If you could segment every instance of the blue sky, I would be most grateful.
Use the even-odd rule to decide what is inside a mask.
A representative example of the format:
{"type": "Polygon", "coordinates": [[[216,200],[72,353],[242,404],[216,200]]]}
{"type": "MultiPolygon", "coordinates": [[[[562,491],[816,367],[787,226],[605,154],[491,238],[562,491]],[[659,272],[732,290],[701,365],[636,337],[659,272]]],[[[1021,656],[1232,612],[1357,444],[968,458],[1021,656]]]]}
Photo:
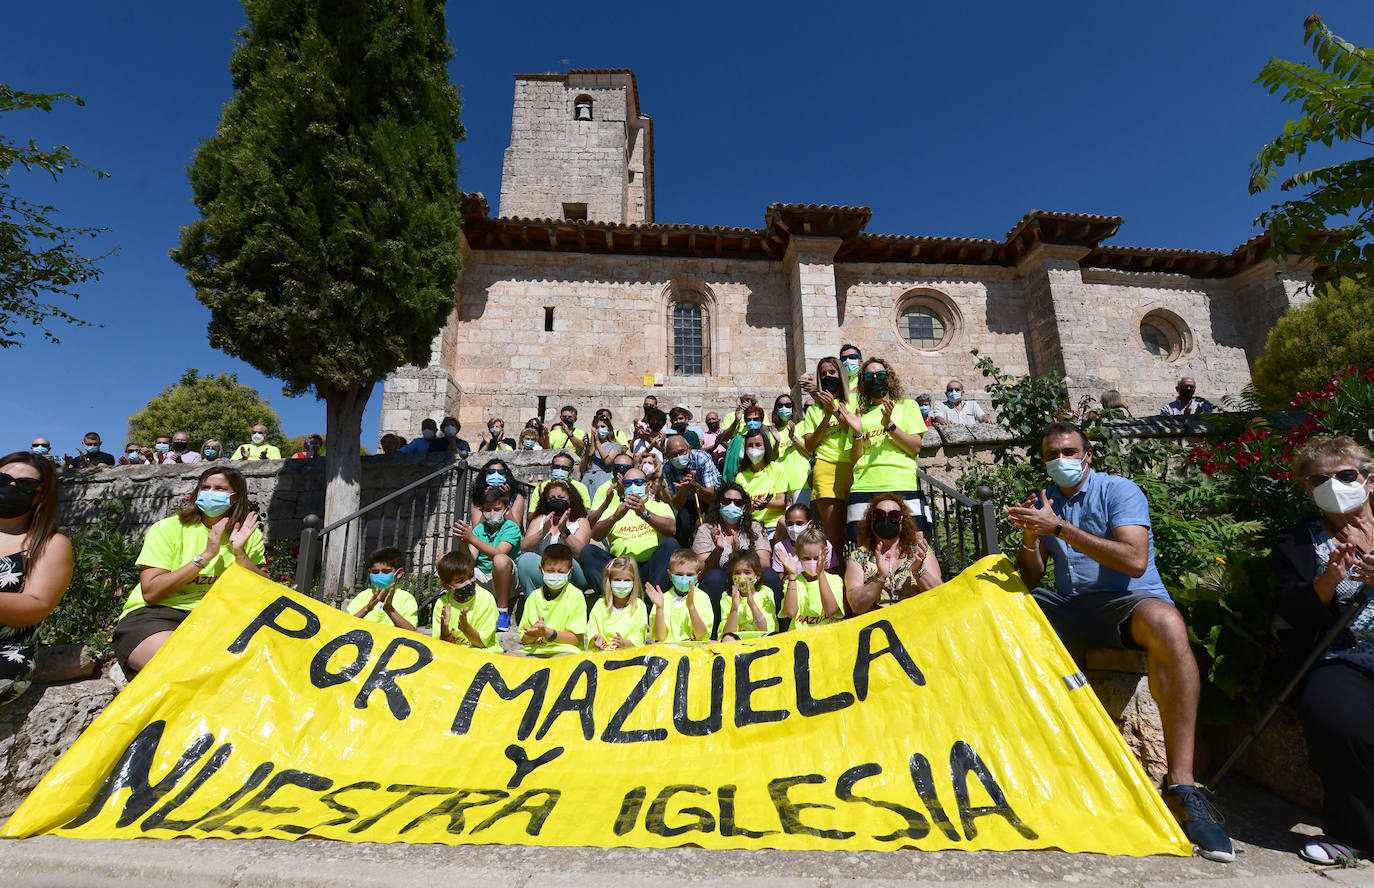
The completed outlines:
{"type": "MultiPolygon", "coordinates": [[[[1246,194],[1247,164],[1290,114],[1252,81],[1270,55],[1309,61],[1301,40],[1305,15],[1319,11],[1334,30],[1361,45],[1374,43],[1374,8],[1366,2],[1164,2],[1148,4],[1053,3],[698,4],[449,4],[448,23],[456,55],[449,69],[463,96],[467,141],[458,145],[460,188],[485,193],[496,204],[516,73],[607,67],[635,69],[644,112],[655,118],[657,221],[758,227],[771,201],[868,205],[874,210],[869,232],[999,238],[1031,208],[1120,215],[1126,219],[1115,244],[1229,250],[1253,234],[1251,220],[1272,201],[1246,194]]],[[[230,90],[228,60],[244,10],[228,0],[105,2],[73,0],[56,12],[40,3],[11,5],[0,33],[0,79],[23,91],[79,93],[87,106],[0,118],[0,131],[11,139],[67,145],[109,179],[75,172],[54,183],[35,177],[18,178],[16,189],[29,199],[57,204],[67,224],[111,228],[102,244],[120,249],[70,310],[101,328],[56,327],[60,346],[31,333],[25,346],[0,351],[0,378],[10,379],[3,449],[25,448],[40,433],[72,453],[86,430],[99,430],[112,451],[121,445],[127,418],[190,366],[204,373],[233,372],[270,399],[290,435],[324,429],[323,402],[282,397],[278,382],[207,346],[207,314],[168,255],[181,226],[196,216],[184,170],[197,143],[212,133],[230,90]]],[[[375,447],[380,387],[364,419],[364,443],[375,447]]]]}

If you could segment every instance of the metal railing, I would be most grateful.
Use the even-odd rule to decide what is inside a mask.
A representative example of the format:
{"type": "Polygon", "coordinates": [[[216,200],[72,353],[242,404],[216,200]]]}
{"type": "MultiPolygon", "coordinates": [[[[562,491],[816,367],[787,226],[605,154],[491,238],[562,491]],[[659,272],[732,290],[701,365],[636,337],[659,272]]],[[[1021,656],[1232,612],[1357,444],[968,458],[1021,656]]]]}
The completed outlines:
{"type": "Polygon", "coordinates": [[[337,605],[354,585],[355,577],[366,573],[368,565],[363,562],[372,549],[390,545],[405,553],[408,588],[423,582],[441,556],[451,548],[451,527],[456,518],[466,518],[470,485],[468,464],[460,459],[426,475],[323,527],[317,515],[306,516],[299,546],[296,581],[297,591],[337,605]],[[332,572],[318,563],[331,534],[342,534],[343,555],[332,572]]]}
{"type": "Polygon", "coordinates": [[[978,559],[1001,551],[999,540],[996,509],[991,500],[994,491],[984,486],[977,488],[978,501],[971,498],[918,469],[918,477],[932,515],[934,551],[947,578],[963,570],[978,559]]]}

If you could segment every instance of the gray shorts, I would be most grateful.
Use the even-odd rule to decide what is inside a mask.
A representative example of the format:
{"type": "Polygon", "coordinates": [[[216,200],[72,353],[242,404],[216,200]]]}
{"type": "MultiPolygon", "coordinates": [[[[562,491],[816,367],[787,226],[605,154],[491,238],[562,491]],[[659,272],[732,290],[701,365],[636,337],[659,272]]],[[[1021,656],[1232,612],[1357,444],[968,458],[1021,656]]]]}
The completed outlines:
{"type": "Polygon", "coordinates": [[[1067,648],[1088,648],[1093,647],[1138,650],[1142,647],[1131,638],[1129,622],[1134,611],[1143,601],[1158,600],[1174,606],[1169,599],[1152,593],[1140,591],[1110,592],[1091,592],[1068,595],[1038,587],[1032,590],[1032,594],[1067,648]]]}

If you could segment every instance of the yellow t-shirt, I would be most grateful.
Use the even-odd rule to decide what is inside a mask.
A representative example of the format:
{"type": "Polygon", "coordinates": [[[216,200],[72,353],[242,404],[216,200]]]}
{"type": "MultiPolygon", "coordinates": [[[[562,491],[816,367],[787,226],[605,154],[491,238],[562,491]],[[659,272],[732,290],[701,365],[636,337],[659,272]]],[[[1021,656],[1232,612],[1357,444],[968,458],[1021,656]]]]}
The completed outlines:
{"type": "Polygon", "coordinates": [[[797,577],[797,592],[798,604],[797,615],[793,622],[794,627],[829,624],[844,620],[844,588],[842,578],[837,573],[825,572],[830,591],[840,608],[833,617],[825,618],[820,594],[819,579],[809,581],[803,576],[797,577]]]}
{"type": "MultiPolygon", "coordinates": [[[[760,471],[755,471],[751,468],[744,468],[738,472],[735,479],[751,497],[767,495],[771,499],[778,493],[787,494],[789,489],[783,465],[776,460],[760,471]]],[[[761,523],[766,533],[772,530],[777,521],[785,511],[786,506],[772,508],[758,509],[753,511],[754,518],[761,523]]]]}
{"type": "MultiPolygon", "coordinates": [[[[884,429],[881,406],[876,406],[862,415],[862,426],[866,440],[864,452],[855,459],[852,492],[891,492],[916,490],[917,486],[917,458],[903,450],[884,429]]],[[[903,399],[895,404],[890,421],[907,434],[922,435],[928,430],[918,406],[913,400],[903,399]]]]}
{"type": "Polygon", "coordinates": [[[571,445],[571,440],[576,440],[580,442],[585,442],[587,438],[587,431],[574,428],[571,437],[561,427],[553,428],[549,433],[550,449],[568,449],[577,452],[576,448],[571,445]]]}
{"type": "MultiPolygon", "coordinates": [[[[612,557],[629,556],[642,564],[650,558],[660,541],[659,533],[648,522],[633,511],[627,510],[624,516],[613,525],[605,540],[606,545],[612,557]]],[[[674,511],[668,504],[655,500],[649,500],[646,504],[646,512],[670,518],[674,517],[674,511]]],[[[608,505],[608,510],[615,508],[608,505]]]]}
{"type": "MultiPolygon", "coordinates": [[[[694,639],[690,615],[687,605],[687,596],[677,594],[676,589],[667,589],[663,593],[666,630],[665,643],[693,643],[694,639]]],[[[699,587],[694,586],[691,595],[698,614],[706,628],[709,636],[714,615],[709,596],[699,587]]]]}
{"type": "MultiPolygon", "coordinates": [[[[412,594],[402,588],[396,588],[392,600],[393,608],[413,626],[418,627],[418,603],[412,594]]],[[[379,603],[360,619],[382,625],[396,626],[379,603]]],[[[370,587],[362,590],[343,609],[351,615],[355,613],[369,601],[374,592],[370,587]]]]}
{"type": "Polygon", "coordinates": [[[648,629],[648,609],[642,600],[632,600],[623,608],[607,607],[604,596],[595,602],[587,622],[587,630],[584,640],[584,645],[587,650],[598,650],[593,640],[596,637],[609,641],[619,634],[637,647],[646,644],[648,629]]]}
{"type": "Polygon", "coordinates": [[[452,592],[447,591],[435,602],[432,619],[431,636],[440,640],[441,614],[445,606],[450,607],[447,623],[451,638],[447,640],[460,646],[501,653],[502,649],[497,637],[498,608],[493,595],[479,584],[475,589],[473,597],[466,604],[458,602],[452,592]],[[481,646],[473,645],[470,639],[458,628],[459,614],[464,607],[468,608],[467,621],[483,642],[481,646]]]}
{"type": "MultiPolygon", "coordinates": [[[[589,503],[590,497],[589,491],[583,483],[578,480],[570,478],[564,482],[575,489],[581,497],[583,505],[589,509],[591,508],[589,503]]],[[[551,481],[545,480],[536,485],[528,510],[529,515],[533,515],[538,509],[542,494],[544,489],[551,481]]]]}
{"type": "MultiPolygon", "coordinates": [[[[814,449],[815,458],[819,461],[839,464],[852,461],[851,447],[853,431],[837,416],[832,416],[831,422],[823,436],[817,443],[814,449]]],[[[797,436],[804,440],[821,425],[825,414],[819,405],[813,404],[807,411],[795,430],[797,436]]]]}
{"type": "MultiPolygon", "coordinates": [[[[136,563],[141,567],[150,567],[173,571],[180,569],[206,550],[210,530],[200,521],[185,525],[176,515],[155,522],[148,531],[136,563]]],[[[198,575],[161,600],[157,604],[187,611],[193,610],[216,580],[235,560],[230,541],[230,534],[228,530],[222,535],[220,552],[203,567],[198,575]]],[[[260,565],[265,564],[265,551],[262,533],[258,528],[245,543],[245,551],[252,563],[260,565]]],[[[120,615],[121,619],[129,613],[146,605],[140,584],[131,591],[120,615]]]]}
{"type": "MultiPolygon", "coordinates": [[[[570,582],[551,600],[546,597],[542,585],[527,596],[519,625],[521,632],[542,618],[547,627],[563,632],[573,632],[585,638],[587,630],[587,611],[583,591],[570,582]]],[[[582,649],[580,645],[559,641],[550,643],[527,643],[522,645],[528,656],[547,657],[563,654],[580,653],[582,649]]]]}
{"type": "MultiPolygon", "coordinates": [[[[738,614],[738,634],[741,639],[756,638],[777,631],[778,624],[776,603],[772,589],[760,583],[755,587],[754,599],[765,616],[764,624],[756,624],[753,610],[749,605],[747,597],[742,593],[740,598],[738,614]]],[[[730,611],[733,605],[732,590],[728,585],[722,596],[719,634],[724,635],[730,611]]]]}
{"type": "Polygon", "coordinates": [[[258,445],[249,443],[234,448],[230,459],[238,460],[282,459],[279,448],[269,444],[258,445]],[[243,455],[246,448],[247,456],[243,455]]]}

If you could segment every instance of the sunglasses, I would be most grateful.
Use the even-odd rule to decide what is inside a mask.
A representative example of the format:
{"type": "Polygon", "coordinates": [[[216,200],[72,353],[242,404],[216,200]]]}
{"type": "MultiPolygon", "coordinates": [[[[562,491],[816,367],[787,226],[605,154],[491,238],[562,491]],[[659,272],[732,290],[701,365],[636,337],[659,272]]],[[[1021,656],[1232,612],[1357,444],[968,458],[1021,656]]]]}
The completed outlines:
{"type": "Polygon", "coordinates": [[[22,491],[28,494],[35,494],[42,489],[42,483],[39,479],[23,478],[16,478],[6,473],[0,472],[0,487],[8,486],[12,484],[22,491]]]}
{"type": "Polygon", "coordinates": [[[1359,472],[1355,469],[1345,469],[1337,472],[1332,476],[1316,473],[1307,476],[1307,482],[1314,487],[1319,486],[1327,482],[1332,477],[1344,483],[1356,483],[1359,479],[1359,472]]]}
{"type": "Polygon", "coordinates": [[[885,371],[879,371],[864,373],[862,378],[865,380],[877,380],[879,381],[886,380],[888,376],[888,372],[884,370],[885,371]]]}
{"type": "Polygon", "coordinates": [[[902,511],[898,510],[876,510],[873,514],[875,520],[888,519],[899,521],[904,517],[902,511]]]}
{"type": "Polygon", "coordinates": [[[727,503],[739,505],[743,505],[744,499],[732,497],[722,498],[722,504],[727,503]]]}

